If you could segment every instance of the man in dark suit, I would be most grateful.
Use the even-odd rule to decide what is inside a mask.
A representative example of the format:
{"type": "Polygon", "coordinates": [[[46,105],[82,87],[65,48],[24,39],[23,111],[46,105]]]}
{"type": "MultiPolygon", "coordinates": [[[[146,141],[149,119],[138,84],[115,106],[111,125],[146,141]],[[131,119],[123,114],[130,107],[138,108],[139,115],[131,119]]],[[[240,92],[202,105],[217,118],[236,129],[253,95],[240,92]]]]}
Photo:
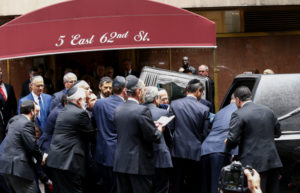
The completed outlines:
{"type": "MultiPolygon", "coordinates": [[[[155,174],[153,177],[153,182],[154,192],[157,193],[168,193],[169,191],[169,180],[170,170],[173,166],[170,152],[168,146],[167,146],[163,135],[160,139],[159,143],[155,143],[153,144],[154,154],[155,174]]],[[[145,105],[150,109],[153,121],[157,121],[161,116],[168,116],[168,112],[167,110],[158,108],[160,101],[157,87],[146,87],[145,98],[145,105]]]]}
{"type": "Polygon", "coordinates": [[[144,86],[143,82],[134,76],[131,75],[126,78],[127,84],[126,86],[127,90],[128,99],[126,103],[116,108],[115,113],[114,120],[117,131],[117,135],[118,137],[114,163],[114,171],[117,172],[117,193],[128,193],[130,192],[137,193],[143,192],[146,193],[150,193],[152,188],[152,175],[154,174],[153,151],[153,142],[159,142],[162,132],[156,128],[152,119],[150,110],[146,107],[138,104],[143,103],[144,91],[144,86]]]}
{"type": "Polygon", "coordinates": [[[86,171],[86,163],[88,143],[95,131],[92,125],[88,113],[83,109],[86,105],[86,92],[81,88],[73,87],[68,92],[68,98],[67,96],[68,103],[59,114],[56,120],[55,127],[50,147],[49,154],[47,158],[47,166],[51,168],[51,174],[53,178],[53,185],[57,192],[64,193],[82,193],[82,181],[86,171]]]}
{"type": "Polygon", "coordinates": [[[275,193],[279,192],[279,168],[283,167],[277,151],[274,140],[274,137],[280,137],[281,134],[280,125],[273,111],[267,107],[262,105],[253,103],[251,100],[251,92],[249,88],[245,86],[241,86],[236,89],[234,93],[236,104],[239,109],[233,113],[230,123],[230,128],[226,144],[227,150],[230,150],[238,145],[239,145],[239,151],[237,159],[245,166],[250,165],[260,173],[261,179],[261,187],[263,192],[271,193],[275,193]]]}
{"type": "Polygon", "coordinates": [[[232,155],[237,155],[237,149],[229,153],[225,151],[225,146],[224,141],[227,137],[229,129],[229,125],[232,113],[237,110],[237,105],[236,107],[234,97],[230,104],[225,107],[218,112],[215,116],[213,122],[212,128],[209,134],[204,141],[201,148],[201,171],[202,175],[201,180],[201,192],[206,193],[218,193],[218,181],[221,169],[224,166],[230,164],[230,160],[232,155]]]}
{"type": "Polygon", "coordinates": [[[38,69],[34,67],[30,68],[28,72],[29,74],[29,79],[23,82],[22,84],[22,88],[20,96],[20,98],[25,97],[27,95],[31,92],[30,84],[31,82],[31,78],[34,76],[38,75],[38,69]]]}
{"type": "Polygon", "coordinates": [[[2,75],[2,69],[0,66],[0,122],[1,120],[0,127],[0,143],[1,143],[5,136],[5,129],[7,125],[9,119],[15,115],[16,115],[17,104],[15,95],[14,90],[12,86],[7,84],[3,82],[2,75]]]}
{"type": "Polygon", "coordinates": [[[53,96],[50,107],[50,111],[52,110],[61,103],[61,99],[63,95],[65,95],[70,88],[72,88],[73,84],[77,81],[77,77],[74,73],[70,72],[69,72],[65,74],[63,78],[63,81],[65,88],[62,90],[53,94],[53,96]]]}
{"type": "Polygon", "coordinates": [[[209,120],[209,108],[199,102],[204,88],[203,84],[198,79],[193,79],[188,84],[186,89],[187,93],[187,96],[181,99],[176,100],[171,103],[170,112],[171,115],[175,115],[175,119],[169,125],[174,132],[173,137],[173,143],[171,149],[171,154],[173,158],[174,174],[174,193],[187,192],[197,192],[200,188],[199,184],[200,172],[201,145],[203,141],[208,134],[210,125],[209,120]],[[190,190],[184,190],[184,180],[186,183],[186,187],[190,190]]]}
{"type": "Polygon", "coordinates": [[[5,141],[2,154],[0,158],[0,173],[4,174],[4,177],[11,192],[22,193],[20,192],[36,193],[35,177],[34,166],[35,163],[40,164],[42,160],[42,155],[38,148],[36,143],[35,128],[33,122],[36,115],[35,109],[35,105],[33,101],[25,100],[20,106],[20,110],[21,114],[13,117],[8,124],[8,132],[5,141]]]}
{"type": "Polygon", "coordinates": [[[67,103],[67,97],[65,94],[61,97],[61,101],[60,104],[55,107],[50,113],[48,117],[45,125],[45,129],[38,141],[38,143],[39,147],[42,152],[47,153],[49,152],[51,140],[53,135],[56,121],[58,115],[67,103]]]}
{"type": "Polygon", "coordinates": [[[38,76],[31,77],[31,81],[30,85],[32,89],[32,92],[26,96],[20,99],[18,105],[18,115],[20,112],[20,105],[23,101],[28,100],[34,101],[35,102],[39,105],[40,109],[40,111],[36,118],[36,125],[40,128],[43,133],[45,126],[45,125],[48,115],[50,111],[50,106],[52,98],[51,95],[45,94],[43,93],[44,87],[44,82],[42,76],[38,76]]]}
{"type": "Polygon", "coordinates": [[[214,97],[214,82],[209,76],[209,69],[207,65],[203,64],[198,67],[198,75],[200,75],[208,78],[208,87],[207,98],[211,100],[210,102],[212,103],[212,108],[211,112],[213,113],[215,112],[214,97]]]}
{"type": "Polygon", "coordinates": [[[98,89],[99,87],[99,92],[97,96],[98,99],[101,99],[109,97],[112,93],[112,84],[113,80],[110,77],[107,76],[103,77],[102,77],[99,83],[98,89]]]}
{"type": "Polygon", "coordinates": [[[114,193],[117,191],[116,184],[116,174],[113,172],[114,156],[117,143],[117,131],[114,122],[114,112],[116,108],[124,103],[127,96],[125,86],[125,77],[117,76],[114,80],[112,86],[113,95],[107,98],[97,100],[93,109],[93,115],[96,121],[97,127],[98,129],[96,139],[96,145],[94,155],[94,159],[101,169],[103,173],[103,177],[104,193],[114,193]]]}
{"type": "Polygon", "coordinates": [[[119,74],[122,76],[127,77],[129,75],[133,75],[137,77],[139,76],[139,73],[132,69],[132,61],[129,59],[124,59],[122,62],[123,71],[119,74]]]}

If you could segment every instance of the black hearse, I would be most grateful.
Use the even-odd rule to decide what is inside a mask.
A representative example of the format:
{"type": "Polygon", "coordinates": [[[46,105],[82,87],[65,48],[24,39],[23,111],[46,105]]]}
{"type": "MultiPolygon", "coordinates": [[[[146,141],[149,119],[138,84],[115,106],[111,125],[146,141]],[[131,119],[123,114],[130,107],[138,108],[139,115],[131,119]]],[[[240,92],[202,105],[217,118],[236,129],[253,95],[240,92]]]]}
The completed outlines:
{"type": "MultiPolygon", "coordinates": [[[[253,102],[265,105],[271,108],[277,116],[280,121],[282,133],[282,136],[276,140],[276,145],[284,166],[282,170],[281,182],[282,184],[282,192],[297,192],[300,188],[300,139],[300,74],[276,74],[272,75],[254,74],[241,74],[236,77],[227,92],[220,107],[220,109],[229,104],[231,95],[236,88],[243,85],[249,87],[252,92],[253,102]]],[[[171,71],[148,67],[144,67],[141,74],[140,78],[145,81],[145,84],[154,86],[163,87],[167,89],[172,100],[184,96],[183,89],[187,84],[188,81],[194,78],[197,78],[205,84],[207,92],[209,89],[207,79],[201,76],[191,75],[171,71]]],[[[205,94],[202,98],[206,98],[205,94]]]]}

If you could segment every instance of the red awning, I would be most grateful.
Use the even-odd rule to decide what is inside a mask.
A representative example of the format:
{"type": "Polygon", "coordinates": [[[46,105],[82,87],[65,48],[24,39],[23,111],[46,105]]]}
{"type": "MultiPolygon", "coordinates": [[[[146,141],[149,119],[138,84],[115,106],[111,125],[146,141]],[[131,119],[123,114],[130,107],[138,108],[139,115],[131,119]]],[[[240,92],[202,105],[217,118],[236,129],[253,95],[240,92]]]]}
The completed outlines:
{"type": "Polygon", "coordinates": [[[19,17],[0,27],[0,59],[4,59],[43,55],[63,53],[119,49],[150,48],[182,48],[186,47],[207,48],[212,48],[216,47],[216,35],[214,22],[198,15],[178,8],[156,2],[141,0],[73,0],[49,6],[19,17]]]}

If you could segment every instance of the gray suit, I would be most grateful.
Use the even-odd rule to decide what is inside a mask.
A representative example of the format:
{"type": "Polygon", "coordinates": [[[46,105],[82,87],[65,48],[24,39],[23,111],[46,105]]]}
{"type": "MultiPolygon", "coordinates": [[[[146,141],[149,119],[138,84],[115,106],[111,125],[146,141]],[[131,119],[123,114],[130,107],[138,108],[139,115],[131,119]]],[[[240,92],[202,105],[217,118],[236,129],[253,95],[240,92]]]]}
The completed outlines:
{"type": "Polygon", "coordinates": [[[273,169],[283,167],[277,151],[274,140],[274,137],[279,137],[281,134],[280,125],[275,115],[272,110],[265,106],[253,103],[254,102],[247,102],[244,106],[233,113],[230,123],[230,128],[229,133],[227,139],[227,150],[231,149],[238,145],[239,145],[239,151],[238,158],[244,166],[251,165],[255,169],[261,174],[262,179],[261,183],[263,192],[277,192],[277,189],[273,189],[279,184],[274,184],[278,179],[278,175],[274,175],[272,168],[273,169]],[[268,182],[269,186],[270,187],[266,187],[264,176],[263,172],[268,172],[272,170],[272,174],[269,176],[275,178],[270,182],[272,183],[268,182]]]}
{"type": "MultiPolygon", "coordinates": [[[[154,152],[155,170],[155,174],[153,178],[154,192],[157,193],[168,193],[169,187],[169,171],[173,166],[171,156],[169,149],[166,144],[164,137],[162,136],[160,139],[159,143],[155,143],[153,144],[154,152]]],[[[168,116],[168,111],[164,109],[157,108],[154,104],[150,103],[145,105],[150,109],[152,116],[152,120],[154,121],[158,120],[161,116],[168,116]]]]}
{"type": "Polygon", "coordinates": [[[34,164],[33,160],[36,159],[37,163],[41,163],[42,155],[38,148],[36,141],[35,132],[35,128],[33,122],[29,121],[25,116],[21,114],[13,117],[9,122],[7,127],[8,131],[7,135],[4,141],[3,151],[0,158],[0,173],[4,174],[6,180],[12,192],[18,191],[29,192],[35,192],[35,186],[34,181],[35,177],[34,164]]]}
{"type": "Polygon", "coordinates": [[[156,129],[152,119],[150,110],[146,107],[138,104],[134,101],[128,100],[125,104],[117,107],[115,111],[114,121],[117,129],[117,134],[118,138],[115,156],[114,167],[114,171],[118,173],[117,181],[118,185],[117,190],[119,192],[128,192],[132,188],[134,192],[140,192],[138,191],[151,192],[151,179],[150,175],[154,175],[153,142],[158,142],[161,136],[161,132],[156,129]]]}
{"type": "Polygon", "coordinates": [[[59,114],[56,120],[55,128],[52,139],[50,147],[49,155],[47,159],[47,166],[54,169],[54,174],[57,181],[53,181],[55,187],[57,185],[61,192],[65,193],[68,192],[82,192],[77,189],[72,189],[77,187],[81,189],[80,185],[79,186],[75,186],[82,182],[81,181],[86,172],[87,161],[86,159],[88,147],[88,141],[93,135],[95,130],[92,126],[90,119],[87,112],[85,110],[81,109],[72,103],[68,103],[62,110],[59,114]],[[64,185],[58,178],[69,179],[64,185]],[[76,185],[72,184],[73,181],[76,185]]]}

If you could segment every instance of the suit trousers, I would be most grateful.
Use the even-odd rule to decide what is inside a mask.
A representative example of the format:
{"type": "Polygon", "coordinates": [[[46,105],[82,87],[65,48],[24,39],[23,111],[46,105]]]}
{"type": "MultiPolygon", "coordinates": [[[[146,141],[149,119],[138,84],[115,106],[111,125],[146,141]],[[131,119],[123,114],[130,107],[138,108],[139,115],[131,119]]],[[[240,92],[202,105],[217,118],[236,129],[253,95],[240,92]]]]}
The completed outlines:
{"type": "Polygon", "coordinates": [[[174,174],[173,189],[172,193],[196,193],[200,192],[200,188],[201,176],[200,171],[201,173],[200,166],[200,161],[188,160],[190,159],[173,158],[174,174]]]}
{"type": "Polygon", "coordinates": [[[144,175],[138,175],[122,173],[117,173],[117,193],[152,193],[152,176],[144,175]]]}
{"type": "Polygon", "coordinates": [[[16,176],[5,174],[3,174],[3,176],[9,188],[11,193],[35,193],[37,192],[36,188],[36,184],[34,180],[30,180],[16,176]]]}
{"type": "Polygon", "coordinates": [[[170,169],[172,168],[155,168],[155,173],[153,177],[153,183],[154,193],[168,193],[169,191],[169,183],[170,169]]]}
{"type": "Polygon", "coordinates": [[[99,164],[98,164],[100,167],[102,171],[103,179],[103,185],[104,193],[117,193],[117,177],[115,172],[113,172],[113,167],[109,167],[99,164]]]}
{"type": "Polygon", "coordinates": [[[81,193],[83,192],[82,183],[83,185],[82,178],[82,177],[72,172],[58,169],[51,168],[52,171],[51,172],[53,183],[54,192],[57,193],[81,193]]]}
{"type": "Polygon", "coordinates": [[[263,193],[279,193],[280,191],[279,180],[280,172],[278,168],[274,168],[276,169],[271,169],[267,171],[263,172],[259,172],[261,179],[261,188],[263,193]]]}
{"type": "Polygon", "coordinates": [[[230,164],[231,155],[230,154],[222,153],[210,153],[212,154],[204,155],[201,159],[201,192],[204,193],[219,193],[218,188],[218,183],[220,172],[222,168],[223,167],[229,164],[230,164]]]}

